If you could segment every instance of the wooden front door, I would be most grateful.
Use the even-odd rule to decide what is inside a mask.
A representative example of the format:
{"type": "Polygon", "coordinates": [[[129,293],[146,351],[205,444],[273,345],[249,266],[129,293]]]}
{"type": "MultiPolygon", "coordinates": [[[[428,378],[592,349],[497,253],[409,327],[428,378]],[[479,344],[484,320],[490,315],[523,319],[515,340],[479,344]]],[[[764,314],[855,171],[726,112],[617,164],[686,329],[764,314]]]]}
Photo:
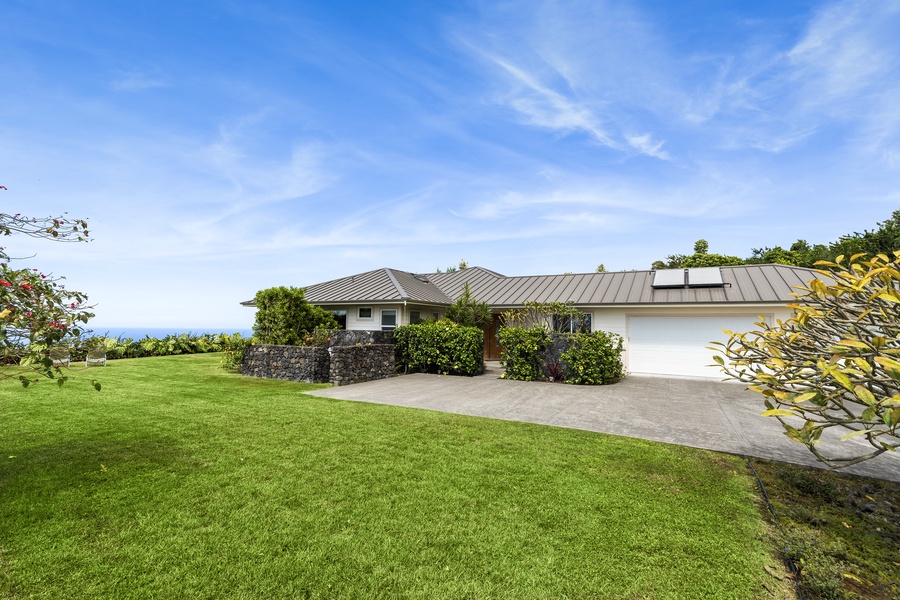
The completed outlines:
{"type": "Polygon", "coordinates": [[[484,360],[499,360],[501,357],[501,348],[498,339],[498,334],[500,327],[500,316],[495,314],[493,316],[491,324],[483,327],[484,335],[484,360]]]}

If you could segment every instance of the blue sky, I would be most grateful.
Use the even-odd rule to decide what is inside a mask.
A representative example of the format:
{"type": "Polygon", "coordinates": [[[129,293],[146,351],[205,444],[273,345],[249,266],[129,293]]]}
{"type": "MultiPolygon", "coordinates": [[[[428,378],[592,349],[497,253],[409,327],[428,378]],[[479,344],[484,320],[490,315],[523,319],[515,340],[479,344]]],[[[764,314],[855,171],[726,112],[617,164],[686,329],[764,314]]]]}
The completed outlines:
{"type": "Polygon", "coordinates": [[[0,6],[0,175],[2,212],[43,216],[65,212],[90,219],[94,242],[70,245],[9,239],[10,252],[36,256],[24,262],[67,277],[67,286],[86,292],[97,305],[95,326],[250,327],[253,315],[237,304],[269,286],[309,284],[385,266],[422,273],[466,261],[511,275],[593,271],[600,262],[610,270],[642,269],[671,253],[691,253],[695,239],[706,238],[712,252],[748,256],[754,247],[789,245],[798,238],[825,244],[845,233],[871,228],[900,207],[900,7],[895,0],[746,2],[466,1],[148,2],[5,0],[0,6]]]}

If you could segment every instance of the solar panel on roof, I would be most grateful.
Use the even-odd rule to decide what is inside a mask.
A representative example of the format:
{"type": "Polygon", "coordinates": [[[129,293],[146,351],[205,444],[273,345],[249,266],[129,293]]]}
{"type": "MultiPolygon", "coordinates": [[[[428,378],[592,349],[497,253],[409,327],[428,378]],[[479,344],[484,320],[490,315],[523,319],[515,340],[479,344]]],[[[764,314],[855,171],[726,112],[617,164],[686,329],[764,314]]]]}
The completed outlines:
{"type": "Polygon", "coordinates": [[[719,267],[706,267],[702,268],[689,268],[687,271],[687,278],[688,286],[693,287],[715,287],[724,286],[721,271],[719,267]]]}
{"type": "Polygon", "coordinates": [[[683,287],[685,284],[685,269],[661,269],[655,271],[653,280],[652,287],[656,288],[669,287],[683,287]]]}

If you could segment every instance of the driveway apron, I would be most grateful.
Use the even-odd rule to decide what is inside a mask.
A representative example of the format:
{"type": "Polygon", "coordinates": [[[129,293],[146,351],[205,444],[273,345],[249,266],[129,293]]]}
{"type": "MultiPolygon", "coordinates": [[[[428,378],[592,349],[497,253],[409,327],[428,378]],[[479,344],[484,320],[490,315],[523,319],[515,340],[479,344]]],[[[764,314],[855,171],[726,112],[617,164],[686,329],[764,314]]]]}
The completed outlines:
{"type": "MultiPolygon", "coordinates": [[[[804,446],[787,438],[777,420],[759,416],[765,408],[759,394],[747,391],[743,385],[712,380],[630,376],[616,384],[604,386],[582,386],[537,382],[508,381],[499,377],[502,372],[496,363],[489,363],[488,372],[477,377],[463,377],[416,374],[314,391],[308,394],[329,398],[425,409],[458,414],[558,426],[637,438],[811,466],[822,466],[804,446]]],[[[874,459],[843,470],[857,474],[900,482],[900,453],[886,453],[874,459]]],[[[860,454],[869,446],[857,440],[838,441],[841,433],[823,436],[822,447],[832,454],[860,454]]]]}

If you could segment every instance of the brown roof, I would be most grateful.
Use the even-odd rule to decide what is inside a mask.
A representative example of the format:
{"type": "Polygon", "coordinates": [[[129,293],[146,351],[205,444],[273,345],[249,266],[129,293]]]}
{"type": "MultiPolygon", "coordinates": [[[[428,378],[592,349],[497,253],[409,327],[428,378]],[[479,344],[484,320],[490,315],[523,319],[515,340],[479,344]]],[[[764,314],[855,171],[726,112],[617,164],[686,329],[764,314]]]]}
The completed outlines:
{"type": "MultiPolygon", "coordinates": [[[[439,305],[450,305],[459,295],[467,282],[475,298],[497,308],[520,306],[526,302],[571,302],[579,306],[720,303],[785,303],[791,301],[793,289],[817,277],[816,271],[809,269],[784,265],[744,265],[721,268],[723,286],[653,288],[653,270],[597,273],[508,277],[481,267],[472,267],[448,273],[418,275],[393,269],[381,269],[313,285],[306,288],[306,298],[313,304],[408,301],[439,305]]],[[[252,300],[243,304],[253,306],[252,300]]]]}

